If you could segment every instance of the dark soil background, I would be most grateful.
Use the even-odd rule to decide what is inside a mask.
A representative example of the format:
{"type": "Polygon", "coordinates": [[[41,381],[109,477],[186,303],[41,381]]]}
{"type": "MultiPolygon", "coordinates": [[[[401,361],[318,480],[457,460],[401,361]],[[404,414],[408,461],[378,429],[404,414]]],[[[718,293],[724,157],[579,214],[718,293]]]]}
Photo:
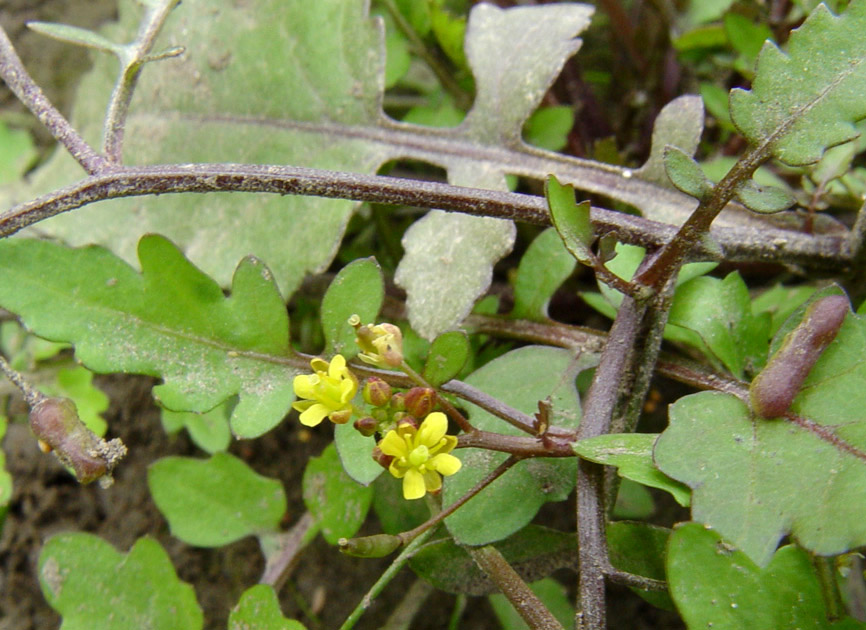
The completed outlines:
{"type": "MultiPolygon", "coordinates": [[[[99,377],[98,384],[110,397],[112,406],[106,415],[111,436],[120,436],[131,450],[116,472],[116,483],[110,489],[78,485],[50,456],[42,455],[25,423],[11,422],[3,445],[14,481],[14,494],[0,537],[0,630],[45,630],[60,627],[61,619],[46,603],[39,587],[36,566],[43,542],[52,535],[68,530],[96,533],[125,553],[139,536],[152,535],[168,551],[180,578],[193,584],[206,617],[206,628],[225,628],[228,612],[245,589],[259,581],[264,565],[257,543],[252,538],[218,549],[195,549],[172,538],[165,522],[150,498],[146,481],[147,465],[166,455],[202,455],[185,436],[166,436],[150,394],[153,379],[123,375],[99,377]]],[[[29,70],[53,102],[68,116],[78,76],[88,68],[87,51],[50,40],[25,29],[26,20],[61,21],[89,28],[115,16],[114,0],[0,0],[0,20],[29,70]]],[[[311,630],[337,628],[385,568],[389,562],[347,558],[319,539],[302,553],[299,565],[279,594],[285,614],[303,621],[311,630]]],[[[233,444],[231,450],[260,473],[284,481],[290,503],[285,528],[291,527],[304,512],[299,481],[308,458],[321,452],[330,439],[327,426],[310,432],[289,420],[261,439],[233,444]]],[[[682,628],[677,616],[654,609],[625,589],[611,589],[610,628],[682,628]]],[[[356,628],[381,628],[416,578],[406,570],[383,593],[356,628]]],[[[454,603],[454,596],[433,592],[411,627],[417,630],[445,628],[454,603]]],[[[50,138],[0,83],[0,111],[8,122],[31,126],[42,147],[50,146],[50,138]]],[[[471,598],[459,627],[480,630],[499,627],[485,598],[471,598]]],[[[567,505],[550,505],[543,511],[547,519],[573,526],[573,500],[567,505]]],[[[9,413],[27,414],[22,402],[13,400],[9,413]]],[[[575,576],[563,573],[563,582],[574,588],[575,576]]],[[[375,521],[366,525],[371,533],[378,530],[375,521]]]]}

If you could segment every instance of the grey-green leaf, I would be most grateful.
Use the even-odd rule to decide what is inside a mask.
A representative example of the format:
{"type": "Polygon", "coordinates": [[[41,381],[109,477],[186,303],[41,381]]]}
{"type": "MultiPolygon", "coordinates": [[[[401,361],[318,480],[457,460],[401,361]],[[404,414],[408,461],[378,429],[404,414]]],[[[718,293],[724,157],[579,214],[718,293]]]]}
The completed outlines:
{"type": "Polygon", "coordinates": [[[773,156],[790,165],[804,165],[818,161],[827,148],[847,141],[859,135],[853,124],[866,116],[866,40],[861,36],[866,23],[866,2],[852,2],[841,16],[834,16],[823,3],[816,7],[801,27],[792,32],[785,53],[770,42],[765,43],[758,58],[756,74],[751,91],[736,89],[731,92],[731,116],[737,127],[754,145],[768,145],[773,156]]]}
{"type": "Polygon", "coordinates": [[[654,122],[650,155],[646,162],[636,173],[637,177],[669,187],[670,183],[665,166],[665,147],[669,145],[678,148],[689,157],[693,156],[698,147],[704,124],[704,106],[701,97],[696,95],[683,95],[665,105],[654,122]]]}
{"type": "Polygon", "coordinates": [[[87,47],[103,51],[119,57],[122,53],[123,46],[115,43],[96,32],[67,24],[32,21],[27,23],[27,27],[34,31],[57,40],[64,42],[87,47]]]}
{"type": "Polygon", "coordinates": [[[203,547],[215,547],[225,545],[247,536],[276,531],[286,509],[286,498],[281,482],[258,474],[242,461],[227,453],[217,453],[207,460],[184,457],[165,457],[152,464],[148,472],[148,483],[154,502],[168,521],[173,535],[190,544],[203,547]]]}
{"type": "Polygon", "coordinates": [[[704,174],[699,164],[689,155],[678,147],[666,145],[663,150],[664,169],[667,176],[672,184],[679,190],[700,200],[712,192],[713,184],[704,174]]]}
{"type": "Polygon", "coordinates": [[[179,580],[168,556],[158,542],[149,538],[140,538],[127,554],[120,553],[105,541],[91,534],[78,532],[55,535],[45,543],[39,557],[39,578],[46,601],[63,616],[63,628],[98,628],[102,630],[128,630],[132,628],[148,628],[154,630],[200,630],[203,626],[203,617],[192,586],[179,580]]]}

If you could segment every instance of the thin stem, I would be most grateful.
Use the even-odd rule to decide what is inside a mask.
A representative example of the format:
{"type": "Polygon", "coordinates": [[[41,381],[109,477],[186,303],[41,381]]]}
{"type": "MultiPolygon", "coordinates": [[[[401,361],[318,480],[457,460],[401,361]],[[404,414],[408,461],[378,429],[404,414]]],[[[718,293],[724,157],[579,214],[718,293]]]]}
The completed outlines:
{"type": "Polygon", "coordinates": [[[454,394],[463,399],[469,401],[523,431],[532,435],[537,435],[536,423],[534,418],[515,409],[464,382],[456,380],[451,380],[441,386],[442,391],[454,394]]]}
{"type": "Polygon", "coordinates": [[[464,594],[457,594],[454,606],[449,622],[447,630],[459,630],[460,626],[460,620],[467,605],[468,597],[464,594]]]}
{"type": "Polygon", "coordinates": [[[851,268],[845,283],[845,287],[854,304],[859,304],[866,296],[866,283],[862,282],[866,274],[866,202],[859,209],[856,219],[849,236],[849,242],[851,254],[851,268]]]}
{"type": "Polygon", "coordinates": [[[529,437],[506,435],[484,431],[475,431],[475,432],[458,436],[458,448],[478,448],[509,453],[523,458],[536,457],[572,457],[576,456],[572,448],[572,444],[575,438],[574,432],[554,437],[547,435],[540,437],[529,437]]]}
{"type": "Polygon", "coordinates": [[[421,534],[409,543],[375,583],[342,625],[339,630],[351,630],[366,610],[371,606],[373,601],[385,587],[399,572],[422,544],[433,534],[434,530],[432,529],[421,534]]]}
{"type": "Polygon", "coordinates": [[[823,597],[829,622],[836,621],[846,616],[846,611],[845,606],[836,576],[835,561],[835,557],[826,557],[813,555],[811,559],[817,574],[823,597]]]}
{"type": "Polygon", "coordinates": [[[317,530],[315,520],[308,510],[301,517],[291,529],[278,535],[279,546],[280,550],[276,556],[268,559],[265,569],[259,583],[271,585],[277,593],[280,590],[297,564],[300,552],[306,545],[317,530]]]}
{"type": "Polygon", "coordinates": [[[417,578],[405,593],[399,604],[394,609],[380,630],[409,630],[415,617],[430,595],[434,592],[435,588],[423,579],[417,578]]]}
{"type": "Polygon", "coordinates": [[[111,162],[118,164],[122,163],[122,149],[125,127],[132,96],[143,66],[156,38],[169,14],[181,0],[164,0],[153,8],[149,4],[134,42],[124,47],[120,59],[122,68],[109,102],[104,123],[103,152],[111,162]]]}
{"type": "MultiPolygon", "coordinates": [[[[0,215],[0,237],[8,236],[32,224],[97,201],[127,197],[170,193],[232,191],[308,195],[396,205],[408,205],[437,208],[479,216],[488,216],[541,225],[550,225],[545,199],[536,196],[455,186],[441,183],[277,165],[205,164],[121,167],[19,205],[0,215]]],[[[717,227],[711,231],[712,240],[722,247],[728,262],[756,261],[784,263],[814,270],[837,270],[850,260],[847,238],[838,234],[810,235],[773,228],[717,227]]],[[[592,218],[595,231],[610,233],[623,242],[654,248],[669,242],[676,234],[675,226],[601,208],[592,208],[592,218]]],[[[713,260],[718,258],[718,252],[699,241],[693,251],[694,255],[713,260]]]]}
{"type": "Polygon", "coordinates": [[[0,354],[0,371],[20,390],[25,401],[30,408],[34,407],[40,402],[46,398],[46,396],[30,385],[24,377],[20,373],[13,369],[4,357],[0,354]]]}
{"type": "Polygon", "coordinates": [[[475,562],[491,579],[499,588],[529,627],[534,630],[563,630],[562,626],[547,608],[505,559],[501,553],[492,544],[477,548],[469,547],[464,547],[475,562]]]}
{"type": "Polygon", "coordinates": [[[89,174],[104,172],[108,166],[106,159],[95,151],[75,130],[61,113],[54,107],[34,81],[24,67],[4,29],[0,25],[0,76],[14,94],[50,132],[53,136],[89,174]]]}
{"type": "Polygon", "coordinates": [[[605,572],[606,577],[612,582],[622,585],[643,590],[659,592],[660,591],[666,591],[668,587],[665,581],[646,577],[618,570],[610,566],[605,572]]]}
{"type": "Polygon", "coordinates": [[[440,395],[438,390],[431,385],[404,360],[401,365],[401,368],[416,384],[434,391],[439,404],[446,412],[460,427],[465,433],[470,434],[476,432],[476,430],[461,412],[455,407],[444,397],[440,395]]]}
{"type": "Polygon", "coordinates": [[[497,479],[522,458],[511,456],[504,461],[464,495],[444,509],[417,527],[409,531],[403,532],[398,535],[402,539],[404,545],[412,541],[425,532],[429,531],[462,506],[472,498],[497,479]]]}

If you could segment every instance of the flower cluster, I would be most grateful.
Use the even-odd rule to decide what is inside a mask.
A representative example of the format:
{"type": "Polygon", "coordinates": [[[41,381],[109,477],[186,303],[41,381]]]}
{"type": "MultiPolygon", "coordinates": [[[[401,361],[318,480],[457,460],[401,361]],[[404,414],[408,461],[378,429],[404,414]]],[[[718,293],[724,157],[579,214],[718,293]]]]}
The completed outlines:
{"type": "Polygon", "coordinates": [[[433,412],[428,415],[419,428],[413,422],[405,421],[399,423],[396,430],[389,431],[378,445],[380,452],[390,459],[388,469],[394,477],[403,479],[403,496],[408,500],[421,498],[428,492],[438,492],[442,487],[442,476],[454,475],[461,467],[463,463],[449,452],[457,445],[457,438],[447,434],[447,418],[442,412],[433,412]]]}
{"type": "Polygon", "coordinates": [[[351,402],[358,390],[358,380],[347,367],[345,358],[338,354],[329,362],[319,358],[312,359],[311,364],[314,374],[299,375],[294,378],[293,387],[297,397],[303,399],[293,403],[293,408],[301,413],[300,418],[301,423],[307,426],[316,426],[326,417],[336,424],[342,424],[348,422],[352,415],[354,408],[351,402]]]}

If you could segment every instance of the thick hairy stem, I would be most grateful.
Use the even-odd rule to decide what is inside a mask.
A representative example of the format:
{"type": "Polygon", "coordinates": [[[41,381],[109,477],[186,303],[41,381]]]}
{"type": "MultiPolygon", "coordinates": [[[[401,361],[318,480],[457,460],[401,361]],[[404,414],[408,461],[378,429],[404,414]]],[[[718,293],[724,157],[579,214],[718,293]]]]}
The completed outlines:
{"type": "Polygon", "coordinates": [[[32,79],[24,67],[4,29],[0,26],[0,76],[16,96],[37,118],[84,169],[89,175],[105,171],[108,165],[106,159],[100,155],[77,133],[66,119],[51,103],[32,79]]]}
{"type": "Polygon", "coordinates": [[[508,563],[499,551],[491,545],[475,548],[469,547],[465,548],[478,566],[489,576],[511,603],[529,627],[533,630],[563,630],[562,626],[508,563]]]}
{"type": "MultiPolygon", "coordinates": [[[[182,164],[141,167],[119,167],[109,173],[88,178],[78,183],[16,206],[0,216],[0,237],[7,236],[45,219],[98,201],[123,197],[190,192],[253,192],[318,196],[394,205],[429,207],[541,225],[550,225],[545,199],[535,196],[454,186],[441,183],[277,165],[207,164],[182,164]]],[[[837,270],[848,263],[850,255],[847,238],[836,234],[815,236],[769,227],[764,230],[736,227],[719,227],[711,231],[711,237],[724,251],[724,258],[731,262],[754,261],[794,264],[817,270],[837,270]]],[[[653,248],[664,245],[677,234],[674,226],[600,208],[593,208],[591,216],[596,233],[609,233],[621,241],[653,248]]],[[[691,251],[693,255],[706,259],[718,259],[718,252],[699,243],[691,251]]]]}

